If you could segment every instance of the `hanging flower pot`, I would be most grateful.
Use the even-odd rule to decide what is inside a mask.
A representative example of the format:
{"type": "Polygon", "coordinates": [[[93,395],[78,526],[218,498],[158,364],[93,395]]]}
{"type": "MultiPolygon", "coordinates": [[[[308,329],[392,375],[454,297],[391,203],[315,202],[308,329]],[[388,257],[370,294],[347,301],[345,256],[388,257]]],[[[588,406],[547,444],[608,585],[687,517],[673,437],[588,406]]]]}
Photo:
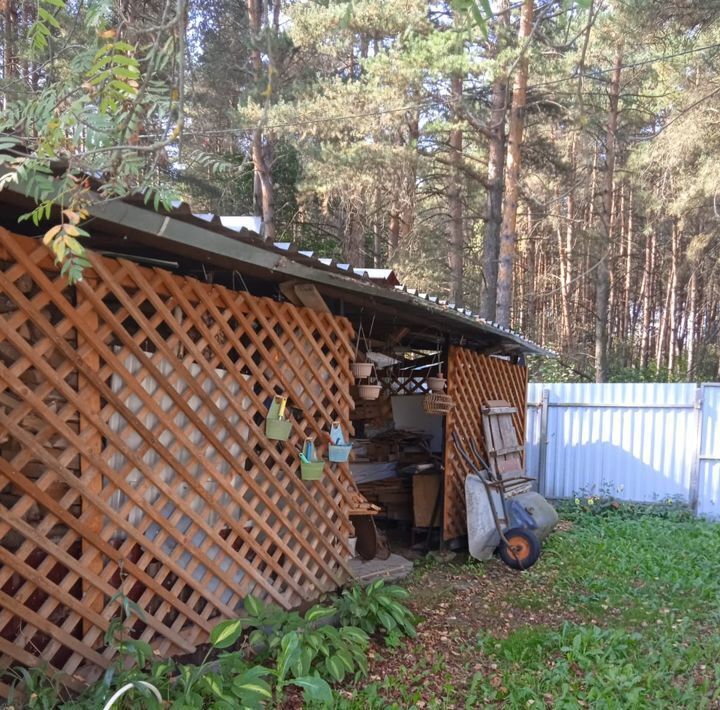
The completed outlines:
{"type": "Polygon", "coordinates": [[[313,481],[320,480],[322,477],[324,466],[324,461],[318,460],[314,460],[306,463],[301,461],[301,479],[313,481]]]}
{"type": "Polygon", "coordinates": [[[265,432],[268,439],[283,441],[287,441],[290,434],[292,425],[290,420],[285,418],[285,413],[287,401],[286,397],[275,396],[268,412],[265,423],[265,432]]]}
{"type": "Polygon", "coordinates": [[[427,378],[427,385],[430,391],[435,392],[442,392],[445,390],[446,382],[445,378],[444,378],[441,373],[436,376],[431,376],[427,378]]]}
{"type": "Polygon", "coordinates": [[[382,386],[379,384],[359,384],[358,387],[358,394],[360,399],[365,400],[374,400],[378,399],[382,389],[382,386]]]}
{"type": "Polygon", "coordinates": [[[342,463],[347,462],[353,445],[345,441],[341,426],[339,422],[333,422],[330,429],[328,452],[329,461],[333,463],[342,463]]]}
{"type": "Polygon", "coordinates": [[[372,362],[360,362],[359,361],[351,363],[351,370],[353,374],[356,379],[363,379],[367,378],[372,374],[373,366],[372,362]]]}
{"type": "Polygon", "coordinates": [[[301,480],[321,480],[325,463],[323,460],[316,458],[316,451],[314,443],[311,439],[306,439],[303,449],[300,455],[301,480]]]}

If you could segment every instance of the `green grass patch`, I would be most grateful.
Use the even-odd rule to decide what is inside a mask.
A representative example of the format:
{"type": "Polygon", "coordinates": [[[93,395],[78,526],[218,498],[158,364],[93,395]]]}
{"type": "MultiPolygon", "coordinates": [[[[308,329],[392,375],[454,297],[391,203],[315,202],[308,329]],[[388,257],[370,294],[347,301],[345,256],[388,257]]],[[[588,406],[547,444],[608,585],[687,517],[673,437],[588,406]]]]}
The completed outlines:
{"type": "MultiPolygon", "coordinates": [[[[516,616],[536,614],[536,624],[515,624],[508,633],[499,634],[491,627],[478,629],[476,647],[462,649],[469,662],[454,666],[449,678],[443,678],[445,691],[429,695],[424,688],[436,649],[431,637],[403,672],[395,670],[356,693],[352,700],[338,703],[342,707],[369,707],[648,708],[720,708],[720,525],[694,519],[675,505],[651,507],[590,509],[577,506],[563,512],[572,528],[554,533],[545,545],[539,564],[510,580],[517,590],[512,599],[516,616]]],[[[442,567],[430,566],[412,586],[427,590],[433,587],[433,575],[441,575],[442,567]]],[[[479,597],[486,583],[474,567],[466,569],[468,578],[476,580],[479,597]]],[[[418,593],[417,602],[421,607],[424,594],[418,593]]]]}

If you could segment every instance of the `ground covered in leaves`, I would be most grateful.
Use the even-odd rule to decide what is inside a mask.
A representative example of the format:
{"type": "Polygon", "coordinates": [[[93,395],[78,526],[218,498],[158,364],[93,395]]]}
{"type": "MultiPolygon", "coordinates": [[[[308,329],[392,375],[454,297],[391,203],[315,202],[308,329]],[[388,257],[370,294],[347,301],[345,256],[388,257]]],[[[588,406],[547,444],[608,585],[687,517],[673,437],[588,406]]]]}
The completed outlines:
{"type": "Polygon", "coordinates": [[[421,564],[406,585],[411,593],[410,605],[421,619],[416,640],[389,640],[394,647],[375,645],[371,652],[370,676],[337,692],[337,708],[475,708],[479,707],[536,708],[720,708],[720,525],[695,520],[677,509],[653,507],[608,509],[599,514],[581,510],[564,510],[562,524],[545,545],[541,560],[528,572],[514,572],[495,560],[485,564],[456,560],[448,564],[429,562],[421,564]]]}

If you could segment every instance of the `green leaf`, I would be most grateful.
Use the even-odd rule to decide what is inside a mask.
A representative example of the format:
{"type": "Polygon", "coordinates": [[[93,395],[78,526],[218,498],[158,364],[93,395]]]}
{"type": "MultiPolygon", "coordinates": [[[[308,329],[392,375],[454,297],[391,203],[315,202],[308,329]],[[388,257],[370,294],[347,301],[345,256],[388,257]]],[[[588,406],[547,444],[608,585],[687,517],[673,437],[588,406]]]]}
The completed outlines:
{"type": "Polygon", "coordinates": [[[320,605],[316,605],[307,611],[305,615],[305,620],[312,622],[324,618],[331,616],[336,613],[335,607],[329,607],[320,605]]]}
{"type": "Polygon", "coordinates": [[[294,662],[299,651],[299,637],[296,631],[291,631],[283,636],[280,643],[281,651],[278,657],[277,666],[277,672],[279,679],[284,680],[287,676],[290,668],[294,662]]]}
{"type": "Polygon", "coordinates": [[[53,27],[57,29],[61,29],[61,26],[57,19],[49,12],[40,5],[38,8],[38,15],[40,19],[53,27]]]}
{"type": "Polygon", "coordinates": [[[347,672],[353,672],[355,665],[352,656],[348,651],[343,649],[339,649],[336,654],[335,658],[341,662],[347,672]]]}
{"type": "MultiPolygon", "coordinates": [[[[243,604],[246,611],[253,616],[260,616],[265,607],[262,601],[251,595],[245,597],[243,604]]],[[[152,198],[152,194],[148,193],[146,195],[146,201],[152,198]]]]}
{"type": "Polygon", "coordinates": [[[397,627],[397,623],[394,618],[390,614],[383,610],[378,610],[377,614],[378,618],[383,626],[387,631],[391,631],[397,627]]]}
{"type": "Polygon", "coordinates": [[[261,699],[270,699],[272,696],[271,689],[268,683],[264,680],[264,676],[268,675],[271,671],[261,666],[256,666],[247,670],[243,673],[235,677],[232,684],[233,693],[246,702],[254,698],[261,699]]]}
{"type": "Polygon", "coordinates": [[[366,632],[359,628],[354,626],[345,626],[340,629],[340,634],[342,638],[359,644],[365,645],[369,643],[369,638],[366,632]]]}
{"type": "Polygon", "coordinates": [[[346,672],[344,665],[336,656],[331,656],[326,659],[325,664],[327,669],[334,680],[338,682],[341,682],[346,672]]]}
{"type": "Polygon", "coordinates": [[[327,706],[332,705],[333,700],[332,691],[328,683],[323,679],[317,676],[304,676],[292,680],[292,684],[296,685],[303,688],[306,700],[316,702],[320,702],[327,706]]]}
{"type": "Polygon", "coordinates": [[[223,692],[222,686],[217,675],[213,673],[202,676],[202,681],[208,688],[214,696],[222,700],[230,701],[230,700],[223,692]]]}
{"type": "Polygon", "coordinates": [[[228,620],[220,622],[211,632],[210,639],[211,644],[216,648],[222,649],[227,648],[235,643],[240,637],[242,633],[243,627],[241,618],[233,620],[228,620]]]}

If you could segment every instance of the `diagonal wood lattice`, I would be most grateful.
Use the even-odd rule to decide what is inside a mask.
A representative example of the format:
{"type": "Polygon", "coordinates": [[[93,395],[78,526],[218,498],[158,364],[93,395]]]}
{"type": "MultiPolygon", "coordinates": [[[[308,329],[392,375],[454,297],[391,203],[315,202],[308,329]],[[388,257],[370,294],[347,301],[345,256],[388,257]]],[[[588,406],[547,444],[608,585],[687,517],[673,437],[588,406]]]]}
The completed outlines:
{"type": "Polygon", "coordinates": [[[519,441],[524,442],[527,383],[527,368],[502,359],[481,354],[461,347],[453,346],[450,350],[448,364],[448,394],[453,398],[454,406],[446,418],[445,480],[444,489],[444,519],[443,534],[445,541],[467,535],[466,508],[464,486],[467,469],[451,442],[451,432],[456,431],[467,451],[471,451],[469,443],[473,438],[477,443],[481,454],[487,459],[484,443],[482,424],[482,408],[488,400],[505,400],[518,410],[513,419],[519,441]]]}
{"type": "MultiPolygon", "coordinates": [[[[347,320],[145,268],[128,261],[89,256],[93,267],[78,286],[70,289],[41,244],[0,229],[0,668],[45,664],[71,688],[79,688],[109,665],[115,650],[103,641],[111,619],[119,614],[118,590],[141,606],[143,618],[129,622],[131,636],[148,641],[162,655],[193,651],[220,619],[239,615],[244,597],[252,593],[288,609],[344,582],[348,573],[350,514],[359,497],[346,464],[326,466],[321,482],[302,482],[296,453],[306,435],[323,442],[331,421],[339,421],[350,435],[352,327],[347,320]],[[293,427],[288,443],[268,441],[264,434],[264,418],[271,396],[286,394],[293,427]]],[[[7,696],[7,676],[0,678],[0,696],[7,696]]]]}

